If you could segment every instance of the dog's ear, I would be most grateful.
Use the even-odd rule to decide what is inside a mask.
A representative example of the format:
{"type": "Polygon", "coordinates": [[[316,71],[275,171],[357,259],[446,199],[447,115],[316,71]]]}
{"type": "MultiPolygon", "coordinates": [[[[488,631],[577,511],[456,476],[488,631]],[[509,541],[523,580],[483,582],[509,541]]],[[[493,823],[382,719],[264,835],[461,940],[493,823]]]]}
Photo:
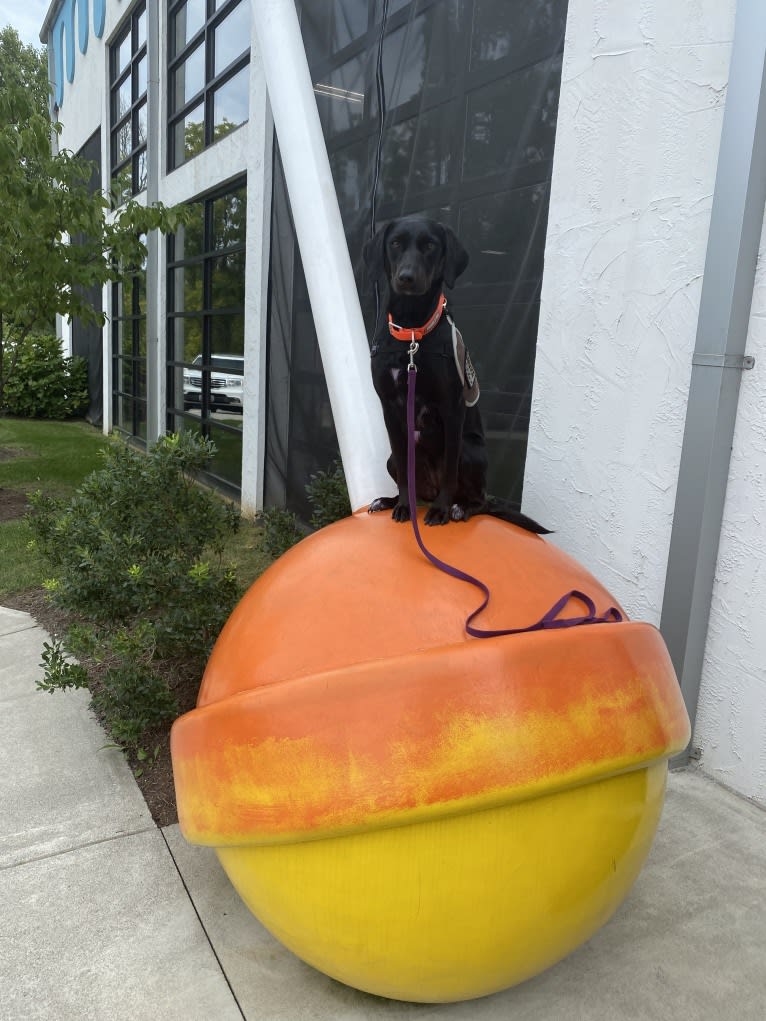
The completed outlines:
{"type": "Polygon", "coordinates": [[[454,287],[456,279],[466,270],[469,260],[468,253],[451,228],[444,226],[445,238],[445,250],[443,275],[444,281],[449,288],[454,287]]]}
{"type": "Polygon", "coordinates": [[[387,279],[387,271],[385,255],[385,243],[389,227],[387,225],[378,229],[373,237],[366,242],[363,248],[363,258],[370,284],[374,284],[382,278],[387,279]]]}

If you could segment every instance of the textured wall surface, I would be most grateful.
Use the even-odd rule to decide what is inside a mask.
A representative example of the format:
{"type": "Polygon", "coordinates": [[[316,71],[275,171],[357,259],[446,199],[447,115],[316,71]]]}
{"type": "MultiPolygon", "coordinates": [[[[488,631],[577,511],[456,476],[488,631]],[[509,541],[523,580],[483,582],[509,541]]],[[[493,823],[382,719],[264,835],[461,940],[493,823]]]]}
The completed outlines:
{"type": "MultiPolygon", "coordinates": [[[[735,0],[647,0],[635,5],[617,5],[600,0],[570,0],[524,500],[525,509],[557,530],[553,539],[592,569],[634,616],[659,624],[667,560],[735,14],[735,0]]],[[[762,242],[747,352],[756,355],[756,369],[744,372],[694,743],[702,750],[702,767],[713,777],[764,803],[766,796],[766,456],[766,237],[762,242]]]]}
{"type": "Polygon", "coordinates": [[[743,373],[712,606],[694,742],[702,751],[701,767],[714,778],[766,805],[766,308],[766,230],[762,234],[747,349],[756,359],[755,369],[743,373]]]}
{"type": "Polygon", "coordinates": [[[634,616],[659,623],[691,366],[734,23],[735,0],[647,0],[629,5],[599,0],[570,0],[556,147],[524,500],[524,509],[556,530],[554,540],[592,569],[634,616]]]}

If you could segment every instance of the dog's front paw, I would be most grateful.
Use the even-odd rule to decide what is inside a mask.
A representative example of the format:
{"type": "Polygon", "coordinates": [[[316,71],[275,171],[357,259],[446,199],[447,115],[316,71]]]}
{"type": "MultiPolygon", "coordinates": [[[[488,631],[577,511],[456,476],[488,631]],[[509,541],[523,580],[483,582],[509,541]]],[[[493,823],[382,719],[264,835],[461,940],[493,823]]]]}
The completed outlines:
{"type": "Polygon", "coordinates": [[[371,502],[368,508],[368,513],[374,513],[382,511],[389,510],[397,504],[397,497],[382,497],[376,499],[371,502]]]}
{"type": "Polygon", "coordinates": [[[465,510],[460,504],[454,503],[450,509],[450,519],[453,521],[462,521],[467,520],[468,515],[467,515],[465,510]]]}
{"type": "Polygon", "coordinates": [[[429,507],[424,519],[426,525],[441,525],[446,524],[450,521],[451,515],[451,507],[434,503],[429,507]]]}
{"type": "Polygon", "coordinates": [[[393,520],[400,523],[410,521],[410,513],[408,504],[399,502],[394,508],[392,514],[393,520]]]}

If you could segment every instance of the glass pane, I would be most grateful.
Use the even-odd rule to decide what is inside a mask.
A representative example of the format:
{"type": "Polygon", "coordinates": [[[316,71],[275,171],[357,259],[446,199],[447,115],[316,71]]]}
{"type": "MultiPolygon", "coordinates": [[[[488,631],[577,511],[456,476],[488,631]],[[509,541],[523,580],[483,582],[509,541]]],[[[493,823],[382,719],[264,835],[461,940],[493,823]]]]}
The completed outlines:
{"type": "Polygon", "coordinates": [[[331,51],[336,52],[356,39],[366,31],[368,18],[367,3],[363,0],[333,0],[331,24],[331,51]]]}
{"type": "Polygon", "coordinates": [[[192,211],[190,222],[180,227],[174,236],[174,244],[171,256],[172,261],[182,261],[203,254],[204,226],[204,204],[200,202],[190,203],[189,207],[192,211]]]}
{"type": "Polygon", "coordinates": [[[457,110],[456,103],[450,102],[421,115],[391,126],[386,134],[384,145],[380,189],[381,200],[388,202],[405,203],[408,195],[447,185],[454,162],[452,151],[454,127],[457,110]]]}
{"type": "Polygon", "coordinates": [[[202,27],[206,19],[206,5],[205,0],[187,0],[186,4],[174,15],[174,22],[172,34],[173,44],[173,55],[178,54],[202,27]]]}
{"type": "Polygon", "coordinates": [[[210,248],[215,249],[222,249],[245,243],[246,233],[246,188],[243,188],[216,199],[212,203],[212,235],[210,248]]]}
{"type": "Polygon", "coordinates": [[[124,393],[131,394],[134,392],[133,379],[133,360],[128,358],[122,358],[118,360],[118,387],[124,393]]]}
{"type": "Polygon", "coordinates": [[[242,0],[214,30],[214,75],[218,75],[238,57],[250,49],[250,0],[242,0]]]}
{"type": "MultiPolygon", "coordinates": [[[[218,451],[210,465],[210,470],[212,474],[236,486],[241,485],[242,439],[241,431],[211,426],[210,431],[210,437],[216,445],[218,451]]],[[[227,424],[229,419],[227,415],[227,424]]]]}
{"type": "Polygon", "coordinates": [[[132,150],[132,136],[131,121],[129,117],[112,135],[112,160],[113,164],[120,163],[129,156],[132,150]]]}
{"type": "Polygon", "coordinates": [[[146,149],[144,148],[137,153],[134,157],[134,191],[136,194],[144,190],[147,186],[147,158],[146,149]]]}
{"type": "Polygon", "coordinates": [[[112,114],[113,122],[117,121],[127,114],[130,109],[132,100],[131,93],[131,77],[129,76],[120,85],[115,88],[112,94],[112,114]]]}
{"type": "Polygon", "coordinates": [[[203,271],[202,262],[183,267],[179,267],[171,271],[171,279],[174,290],[173,311],[178,313],[202,311],[203,305],[203,271]]]}
{"type": "Polygon", "coordinates": [[[426,15],[421,15],[408,24],[389,34],[384,40],[383,53],[383,72],[388,110],[410,101],[424,89],[426,73],[426,61],[428,49],[426,34],[426,15]]]}
{"type": "MultiPolygon", "coordinates": [[[[485,196],[463,204],[461,209],[459,233],[464,244],[471,254],[471,260],[462,280],[479,284],[512,283],[517,288],[525,281],[539,281],[542,275],[548,199],[548,187],[546,183],[503,193],[485,196]]],[[[525,297],[510,293],[507,300],[529,300],[525,297]]]]}
{"type": "Polygon", "coordinates": [[[560,78],[561,57],[554,57],[476,91],[469,96],[466,129],[464,172],[465,178],[475,178],[531,164],[550,163],[553,157],[560,78]]]}
{"type": "MultiPolygon", "coordinates": [[[[113,354],[118,355],[124,353],[125,332],[125,323],[121,320],[116,319],[113,321],[112,344],[113,354]]],[[[113,298],[113,308],[117,315],[120,307],[120,301],[119,292],[121,289],[121,285],[117,285],[117,296],[113,298]]]]}
{"type": "Polygon", "coordinates": [[[146,372],[147,342],[147,329],[146,318],[144,317],[136,322],[136,351],[138,356],[141,361],[141,371],[146,372]]]}
{"type": "Polygon", "coordinates": [[[167,355],[169,361],[180,361],[190,364],[202,353],[202,329],[203,321],[201,317],[172,317],[169,322],[168,350],[167,355]]]}
{"type": "Polygon", "coordinates": [[[178,110],[187,103],[190,99],[204,88],[205,80],[205,51],[204,44],[200,44],[173,73],[173,84],[174,110],[178,110]]]}
{"type": "Polygon", "coordinates": [[[147,139],[147,103],[144,101],[134,114],[134,135],[136,148],[140,144],[145,144],[147,139]]]}
{"type": "Polygon", "coordinates": [[[314,91],[321,120],[326,135],[336,134],[360,124],[364,115],[364,71],[366,59],[363,54],[333,70],[320,81],[314,82],[314,91]]]}
{"type": "MultiPolygon", "coordinates": [[[[220,315],[211,317],[210,322],[211,343],[213,351],[218,354],[232,354],[244,356],[244,314],[220,315]]],[[[233,371],[243,372],[243,365],[237,369],[233,367],[233,371]]]]}
{"type": "Polygon", "coordinates": [[[146,11],[145,6],[137,18],[137,50],[146,42],[146,11]]]}
{"type": "Polygon", "coordinates": [[[132,51],[131,46],[131,34],[129,29],[125,35],[113,48],[115,66],[114,67],[115,72],[114,77],[118,77],[127,66],[130,61],[132,51]]]}
{"type": "Polygon", "coordinates": [[[211,307],[216,309],[227,308],[244,308],[245,282],[245,251],[240,251],[211,260],[211,286],[212,290],[211,307]]]}
{"type": "Polygon", "coordinates": [[[500,59],[511,59],[514,65],[522,66],[560,51],[563,43],[567,11],[567,0],[538,0],[532,5],[526,0],[475,0],[470,60],[472,69],[500,59]]]}
{"type": "Polygon", "coordinates": [[[199,104],[173,125],[174,160],[173,165],[177,167],[204,149],[204,104],[199,104]]]}
{"type": "Polygon", "coordinates": [[[369,144],[367,140],[362,141],[331,153],[330,163],[342,217],[347,229],[351,226],[352,218],[369,198],[368,163],[369,144]]]}
{"type": "Polygon", "coordinates": [[[136,100],[147,92],[147,69],[148,63],[145,55],[137,63],[134,69],[136,84],[136,100]]]}
{"type": "Polygon", "coordinates": [[[246,66],[214,92],[214,140],[221,138],[246,121],[249,113],[249,66],[246,66]]]}

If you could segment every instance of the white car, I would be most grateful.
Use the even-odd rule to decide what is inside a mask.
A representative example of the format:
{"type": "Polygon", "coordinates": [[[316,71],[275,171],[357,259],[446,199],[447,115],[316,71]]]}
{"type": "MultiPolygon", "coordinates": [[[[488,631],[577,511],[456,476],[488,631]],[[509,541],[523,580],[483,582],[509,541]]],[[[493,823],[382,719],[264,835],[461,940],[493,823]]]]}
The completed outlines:
{"type": "MultiPolygon", "coordinates": [[[[222,355],[212,354],[210,362],[211,368],[209,401],[210,409],[221,411],[225,410],[242,413],[243,409],[243,385],[244,357],[226,354],[222,355]]],[[[184,410],[202,406],[203,372],[187,368],[184,372],[184,410]]],[[[193,361],[192,366],[201,366],[203,362],[202,356],[198,355],[193,361]]]]}

